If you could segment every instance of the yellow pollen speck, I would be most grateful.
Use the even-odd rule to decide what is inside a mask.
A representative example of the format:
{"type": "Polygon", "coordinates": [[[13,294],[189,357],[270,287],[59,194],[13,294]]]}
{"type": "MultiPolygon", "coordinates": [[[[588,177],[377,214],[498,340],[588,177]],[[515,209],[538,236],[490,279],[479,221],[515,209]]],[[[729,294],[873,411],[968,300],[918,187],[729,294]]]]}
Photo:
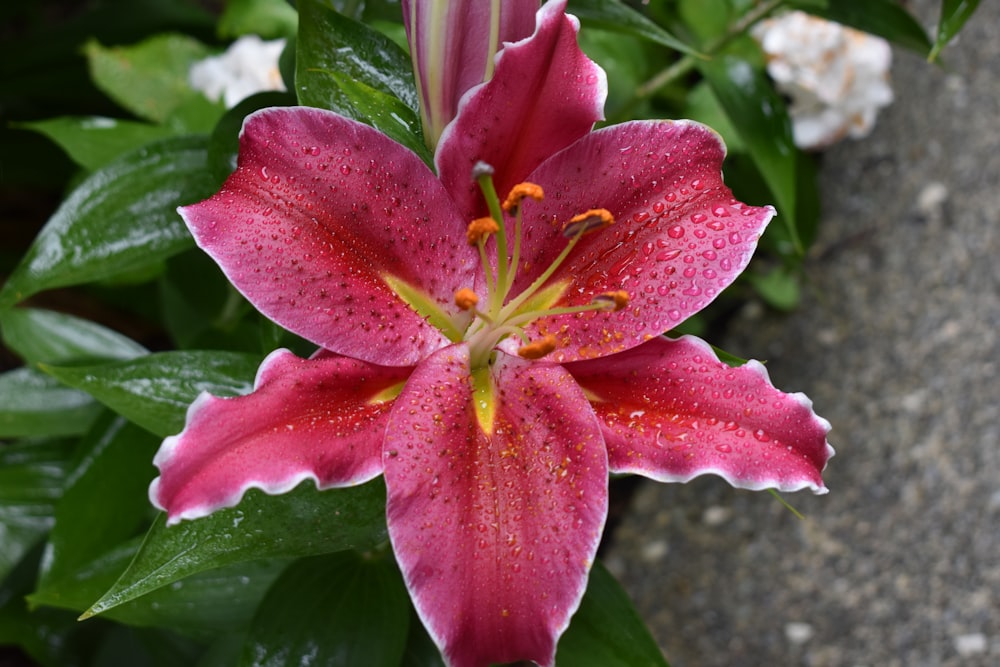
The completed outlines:
{"type": "Polygon", "coordinates": [[[535,201],[542,201],[544,197],[542,188],[536,184],[527,182],[523,182],[514,186],[501,206],[505,212],[510,212],[517,208],[524,198],[530,198],[535,201]]]}
{"type": "Polygon", "coordinates": [[[455,303],[462,311],[467,311],[473,308],[477,305],[479,300],[478,297],[474,291],[468,288],[462,288],[455,293],[455,303]]]}
{"type": "Polygon", "coordinates": [[[525,345],[518,349],[518,355],[523,358],[528,359],[540,359],[555,350],[557,346],[556,338],[552,335],[547,335],[542,338],[525,345]]]}
{"type": "Polygon", "coordinates": [[[484,240],[486,237],[499,231],[499,227],[496,221],[490,217],[475,218],[468,226],[467,231],[467,240],[470,245],[476,245],[480,240],[484,240]]]}
{"type": "Polygon", "coordinates": [[[603,229],[616,223],[613,216],[607,209],[591,209],[571,218],[564,226],[562,231],[564,236],[572,238],[578,234],[584,234],[603,229]]]}

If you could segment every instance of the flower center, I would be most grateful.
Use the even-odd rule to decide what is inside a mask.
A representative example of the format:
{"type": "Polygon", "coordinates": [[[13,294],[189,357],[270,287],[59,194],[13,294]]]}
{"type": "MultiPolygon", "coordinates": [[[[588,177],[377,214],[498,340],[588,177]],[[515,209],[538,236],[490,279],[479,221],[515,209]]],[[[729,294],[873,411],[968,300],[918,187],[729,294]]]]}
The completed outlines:
{"type": "Polygon", "coordinates": [[[628,302],[628,295],[623,291],[611,292],[595,296],[590,303],[573,306],[553,307],[561,293],[561,289],[546,288],[546,284],[564,262],[584,235],[614,225],[614,217],[606,209],[591,209],[573,217],[562,226],[562,234],[567,240],[566,246],[526,289],[515,295],[511,294],[521,260],[522,222],[522,208],[528,200],[542,201],[544,194],[541,187],[532,183],[522,183],[515,186],[501,204],[494,187],[491,167],[480,162],[473,173],[485,197],[490,216],[473,220],[468,226],[467,237],[470,244],[477,246],[486,277],[486,298],[482,304],[473,289],[464,288],[455,293],[455,304],[469,315],[466,327],[456,325],[470,349],[470,365],[473,370],[484,368],[492,361],[495,348],[504,339],[514,336],[523,342],[517,353],[525,359],[540,359],[557,349],[556,337],[549,335],[530,340],[525,330],[531,323],[543,317],[592,311],[612,311],[622,309],[628,302]],[[495,270],[490,264],[485,246],[491,236],[495,236],[497,257],[495,270]],[[506,228],[509,218],[513,221],[512,229],[506,228]]]}

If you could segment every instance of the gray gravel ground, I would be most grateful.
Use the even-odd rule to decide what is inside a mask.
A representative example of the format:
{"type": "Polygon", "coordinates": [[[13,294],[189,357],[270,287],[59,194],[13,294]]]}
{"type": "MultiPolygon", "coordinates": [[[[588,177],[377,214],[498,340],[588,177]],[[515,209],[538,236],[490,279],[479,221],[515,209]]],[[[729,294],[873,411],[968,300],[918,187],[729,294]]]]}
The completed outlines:
{"type": "MultiPolygon", "coordinates": [[[[838,145],[825,155],[822,173],[824,208],[821,238],[808,265],[809,292],[801,309],[783,318],[752,304],[741,313],[728,340],[714,341],[738,355],[766,359],[773,381],[784,390],[804,390],[834,427],[830,440],[839,451],[827,469],[829,496],[792,495],[787,498],[807,517],[801,522],[768,495],[732,490],[717,479],[703,478],[685,486],[642,483],[629,516],[618,530],[608,565],[620,576],[674,667],[726,666],[909,667],[1000,665],[1000,381],[1000,34],[1000,2],[984,2],[960,39],[945,52],[947,69],[931,67],[913,55],[897,51],[893,74],[897,102],[881,116],[870,139],[838,145]]],[[[929,25],[935,21],[937,1],[910,2],[929,25]]]]}

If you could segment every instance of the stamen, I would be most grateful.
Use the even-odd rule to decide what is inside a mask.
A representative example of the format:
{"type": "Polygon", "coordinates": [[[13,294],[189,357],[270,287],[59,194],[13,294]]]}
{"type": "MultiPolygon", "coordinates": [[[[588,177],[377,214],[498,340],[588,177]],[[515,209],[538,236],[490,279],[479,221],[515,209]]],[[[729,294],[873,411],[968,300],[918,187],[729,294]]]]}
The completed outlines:
{"type": "Polygon", "coordinates": [[[462,288],[456,292],[454,297],[456,305],[463,311],[467,311],[472,309],[477,305],[479,300],[477,295],[471,288],[462,288]]]}
{"type": "Polygon", "coordinates": [[[495,220],[491,217],[483,217],[475,219],[469,223],[467,230],[467,240],[470,245],[475,245],[486,239],[490,235],[499,232],[499,226],[495,220]]]}
{"type": "Polygon", "coordinates": [[[513,187],[502,205],[503,210],[509,213],[518,208],[522,200],[526,198],[530,198],[537,202],[542,201],[544,197],[543,189],[536,184],[528,182],[524,182],[518,184],[513,187]]]}
{"type": "Polygon", "coordinates": [[[618,311],[626,307],[629,302],[629,296],[627,292],[623,290],[619,290],[598,295],[592,298],[592,303],[601,304],[604,310],[613,311],[618,311]]]}
{"type": "Polygon", "coordinates": [[[571,218],[564,226],[562,232],[565,237],[571,238],[609,227],[615,223],[613,215],[607,209],[591,209],[571,218]]]}
{"type": "Polygon", "coordinates": [[[540,339],[534,341],[523,346],[518,349],[518,355],[523,358],[533,360],[540,359],[555,350],[557,345],[555,336],[549,334],[540,339]]]}

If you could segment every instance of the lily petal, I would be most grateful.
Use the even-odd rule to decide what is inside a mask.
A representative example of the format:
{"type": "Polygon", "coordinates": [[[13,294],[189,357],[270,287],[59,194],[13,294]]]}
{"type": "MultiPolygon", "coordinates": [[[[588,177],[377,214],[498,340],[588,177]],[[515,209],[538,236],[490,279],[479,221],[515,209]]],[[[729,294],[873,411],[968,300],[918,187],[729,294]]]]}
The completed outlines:
{"type": "Polygon", "coordinates": [[[575,38],[580,25],[575,17],[565,14],[566,0],[549,1],[538,11],[535,32],[527,39],[505,46],[498,56],[493,77],[489,82],[470,91],[460,102],[458,114],[442,135],[435,158],[440,178],[468,221],[485,214],[486,210],[481,191],[471,177],[473,166],[481,160],[495,167],[494,184],[502,197],[546,158],[590,132],[595,122],[603,119],[603,106],[608,92],[605,72],[581,51],[575,38]]]}
{"type": "Polygon", "coordinates": [[[475,251],[465,243],[465,225],[437,178],[416,155],[369,127],[324,110],[300,107],[263,109],[246,119],[240,141],[239,165],[218,194],[203,202],[179,210],[201,247],[212,256],[235,286],[265,315],[292,331],[329,350],[374,363],[408,366],[450,342],[386,282],[391,277],[424,293],[442,312],[455,315],[454,292],[471,284],[479,263],[475,251]]]}
{"type": "Polygon", "coordinates": [[[493,73],[495,55],[504,42],[518,41],[529,36],[533,32],[538,0],[402,0],[403,16],[417,80],[425,139],[431,148],[435,146],[444,128],[456,115],[460,97],[470,89],[490,79],[493,73]]]}
{"type": "Polygon", "coordinates": [[[418,367],[398,400],[388,427],[384,462],[388,497],[388,526],[395,553],[420,616],[451,667],[487,667],[490,663],[526,660],[552,665],[557,640],[581,600],[607,512],[607,461],[599,426],[580,389],[560,366],[527,362],[500,353],[485,388],[470,377],[468,349],[463,344],[439,351],[418,367]],[[473,384],[480,390],[474,399],[473,384]]]}
{"type": "Polygon", "coordinates": [[[549,159],[527,178],[544,189],[545,201],[524,207],[523,263],[513,293],[520,291],[565,248],[566,242],[557,225],[588,209],[608,209],[617,221],[612,227],[585,236],[548,283],[563,285],[563,296],[558,305],[585,305],[604,292],[623,290],[629,294],[629,306],[613,313],[598,312],[541,319],[533,325],[530,338],[553,334],[559,343],[551,358],[562,363],[620,352],[670,329],[711,302],[747,266],[761,233],[775,213],[773,208],[748,206],[736,201],[720,175],[726,147],[714,131],[693,121],[635,121],[596,131],[549,159]]]}
{"type": "Polygon", "coordinates": [[[755,361],[734,369],[721,362],[707,343],[690,335],[674,340],[661,337],[612,358],[573,363],[564,366],[590,395],[592,405],[602,423],[612,472],[637,473],[663,482],[684,482],[703,474],[718,474],[736,487],[754,490],[772,488],[787,492],[808,488],[819,494],[827,491],[820,474],[834,451],[825,439],[831,425],[813,412],[810,400],[802,394],[786,394],[773,387],[763,366],[755,361]]]}
{"type": "Polygon", "coordinates": [[[359,484],[382,473],[381,447],[396,384],[404,382],[412,368],[380,367],[327,353],[305,361],[284,349],[271,353],[261,365],[251,395],[222,399],[203,392],[189,408],[184,431],[165,440],[153,461],[162,474],[150,484],[151,503],[168,512],[168,523],[203,517],[220,508],[235,506],[251,486],[276,495],[290,490],[305,479],[313,479],[319,489],[359,484]]]}

